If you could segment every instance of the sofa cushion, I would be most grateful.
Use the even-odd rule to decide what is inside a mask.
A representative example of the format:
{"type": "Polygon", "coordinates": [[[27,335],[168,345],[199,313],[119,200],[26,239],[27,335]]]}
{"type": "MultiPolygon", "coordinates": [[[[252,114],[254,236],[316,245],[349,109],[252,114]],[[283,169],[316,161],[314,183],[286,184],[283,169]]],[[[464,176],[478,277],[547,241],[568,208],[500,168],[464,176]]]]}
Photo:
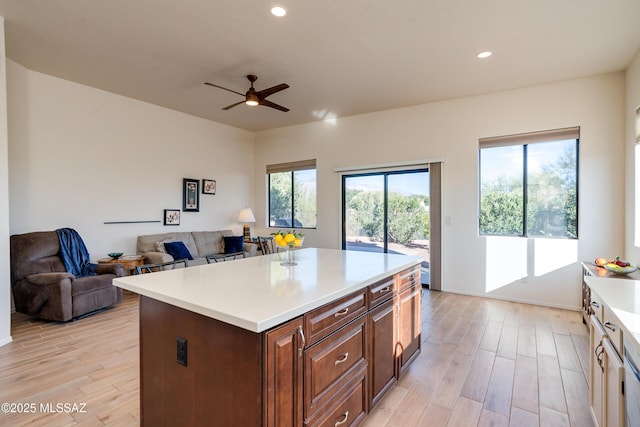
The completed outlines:
{"type": "Polygon", "coordinates": [[[224,248],[223,235],[231,235],[230,230],[227,234],[226,230],[222,231],[208,231],[192,232],[193,238],[199,254],[202,256],[217,254],[223,252],[224,248]]]}
{"type": "Polygon", "coordinates": [[[58,237],[56,231],[45,231],[14,235],[10,236],[11,248],[10,254],[11,260],[11,267],[12,285],[18,281],[24,279],[27,275],[40,273],[65,272],[66,270],[59,255],[60,247],[58,237]]]}
{"type": "Polygon", "coordinates": [[[168,254],[172,256],[174,260],[183,259],[193,260],[194,259],[190,252],[184,243],[180,241],[174,242],[168,242],[164,243],[165,248],[168,254]]]}
{"type": "Polygon", "coordinates": [[[244,252],[244,236],[224,236],[224,253],[229,254],[229,253],[244,252]]]}
{"type": "Polygon", "coordinates": [[[151,235],[140,235],[137,239],[137,253],[142,255],[147,252],[156,252],[155,242],[168,240],[172,239],[174,241],[182,241],[188,249],[191,254],[194,258],[201,257],[196,246],[191,232],[173,232],[171,233],[167,233],[151,235]]]}

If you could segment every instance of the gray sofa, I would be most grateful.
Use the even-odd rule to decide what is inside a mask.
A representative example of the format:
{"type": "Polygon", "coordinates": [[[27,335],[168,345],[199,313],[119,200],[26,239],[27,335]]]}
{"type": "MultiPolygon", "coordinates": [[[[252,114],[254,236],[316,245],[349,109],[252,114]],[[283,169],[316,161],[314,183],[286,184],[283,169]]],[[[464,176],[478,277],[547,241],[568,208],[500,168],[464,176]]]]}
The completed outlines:
{"type": "MultiPolygon", "coordinates": [[[[221,230],[219,231],[203,231],[181,232],[174,232],[150,235],[141,235],[137,237],[137,254],[145,256],[145,264],[155,264],[173,261],[174,259],[170,254],[162,252],[164,242],[173,242],[182,241],[189,251],[194,260],[189,262],[189,266],[195,265],[206,264],[206,256],[224,253],[224,236],[233,236],[232,230],[221,230]]],[[[257,244],[244,242],[245,257],[255,256],[257,251],[257,244]]]]}

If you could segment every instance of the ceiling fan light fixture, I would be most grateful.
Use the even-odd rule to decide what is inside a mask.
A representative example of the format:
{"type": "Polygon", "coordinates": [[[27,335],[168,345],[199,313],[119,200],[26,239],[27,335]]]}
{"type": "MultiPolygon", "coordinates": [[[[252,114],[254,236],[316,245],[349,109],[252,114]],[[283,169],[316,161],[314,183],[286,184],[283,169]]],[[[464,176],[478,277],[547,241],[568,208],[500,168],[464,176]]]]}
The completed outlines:
{"type": "Polygon", "coordinates": [[[251,93],[247,95],[245,103],[249,106],[255,106],[259,105],[259,101],[258,97],[254,94],[251,94],[251,93]]]}
{"type": "Polygon", "coordinates": [[[284,17],[287,13],[287,9],[282,6],[276,5],[272,7],[271,10],[272,15],[276,16],[277,17],[284,17]]]}

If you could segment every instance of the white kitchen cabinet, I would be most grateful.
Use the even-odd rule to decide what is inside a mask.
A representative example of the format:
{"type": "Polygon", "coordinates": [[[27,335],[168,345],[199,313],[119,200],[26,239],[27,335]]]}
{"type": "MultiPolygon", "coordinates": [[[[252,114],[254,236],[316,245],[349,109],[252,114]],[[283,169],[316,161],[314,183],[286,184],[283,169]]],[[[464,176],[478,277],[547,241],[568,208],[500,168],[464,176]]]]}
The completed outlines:
{"type": "Polygon", "coordinates": [[[614,347],[612,341],[608,338],[604,338],[602,343],[604,350],[603,360],[604,370],[604,407],[605,425],[608,427],[625,427],[624,399],[623,391],[625,374],[623,362],[614,347]]]}

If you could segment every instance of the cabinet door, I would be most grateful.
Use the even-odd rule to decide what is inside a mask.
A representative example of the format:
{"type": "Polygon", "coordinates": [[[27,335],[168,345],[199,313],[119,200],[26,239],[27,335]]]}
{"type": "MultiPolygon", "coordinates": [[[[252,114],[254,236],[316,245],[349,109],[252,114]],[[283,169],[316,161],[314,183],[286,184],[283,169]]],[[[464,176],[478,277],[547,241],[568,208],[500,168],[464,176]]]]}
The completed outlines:
{"type": "Polygon", "coordinates": [[[604,378],[603,362],[604,352],[602,342],[606,334],[605,330],[595,315],[591,315],[590,320],[590,378],[589,401],[593,419],[596,427],[603,426],[603,403],[604,393],[603,395],[604,386],[603,382],[604,378]]]}
{"type": "Polygon", "coordinates": [[[369,340],[370,346],[369,358],[370,376],[370,406],[373,407],[382,396],[385,391],[394,383],[396,378],[395,367],[394,345],[396,341],[394,323],[394,303],[393,298],[389,300],[377,307],[369,313],[369,332],[370,336],[369,340]]]}
{"type": "Polygon", "coordinates": [[[398,376],[404,373],[409,364],[419,353],[421,346],[421,286],[415,285],[399,293],[397,298],[398,308],[397,318],[398,320],[398,338],[395,351],[399,366],[398,376]]]}
{"type": "Polygon", "coordinates": [[[264,365],[264,385],[265,405],[263,413],[265,418],[264,425],[273,427],[290,426],[302,426],[303,418],[303,353],[304,345],[303,322],[302,318],[298,318],[266,333],[264,365]]]}
{"type": "Polygon", "coordinates": [[[603,340],[604,354],[604,364],[605,368],[604,373],[605,378],[604,383],[604,404],[605,406],[604,411],[607,427],[624,427],[625,424],[624,419],[624,397],[622,393],[624,378],[624,366],[622,361],[614,348],[610,339],[606,338],[603,340]]]}

